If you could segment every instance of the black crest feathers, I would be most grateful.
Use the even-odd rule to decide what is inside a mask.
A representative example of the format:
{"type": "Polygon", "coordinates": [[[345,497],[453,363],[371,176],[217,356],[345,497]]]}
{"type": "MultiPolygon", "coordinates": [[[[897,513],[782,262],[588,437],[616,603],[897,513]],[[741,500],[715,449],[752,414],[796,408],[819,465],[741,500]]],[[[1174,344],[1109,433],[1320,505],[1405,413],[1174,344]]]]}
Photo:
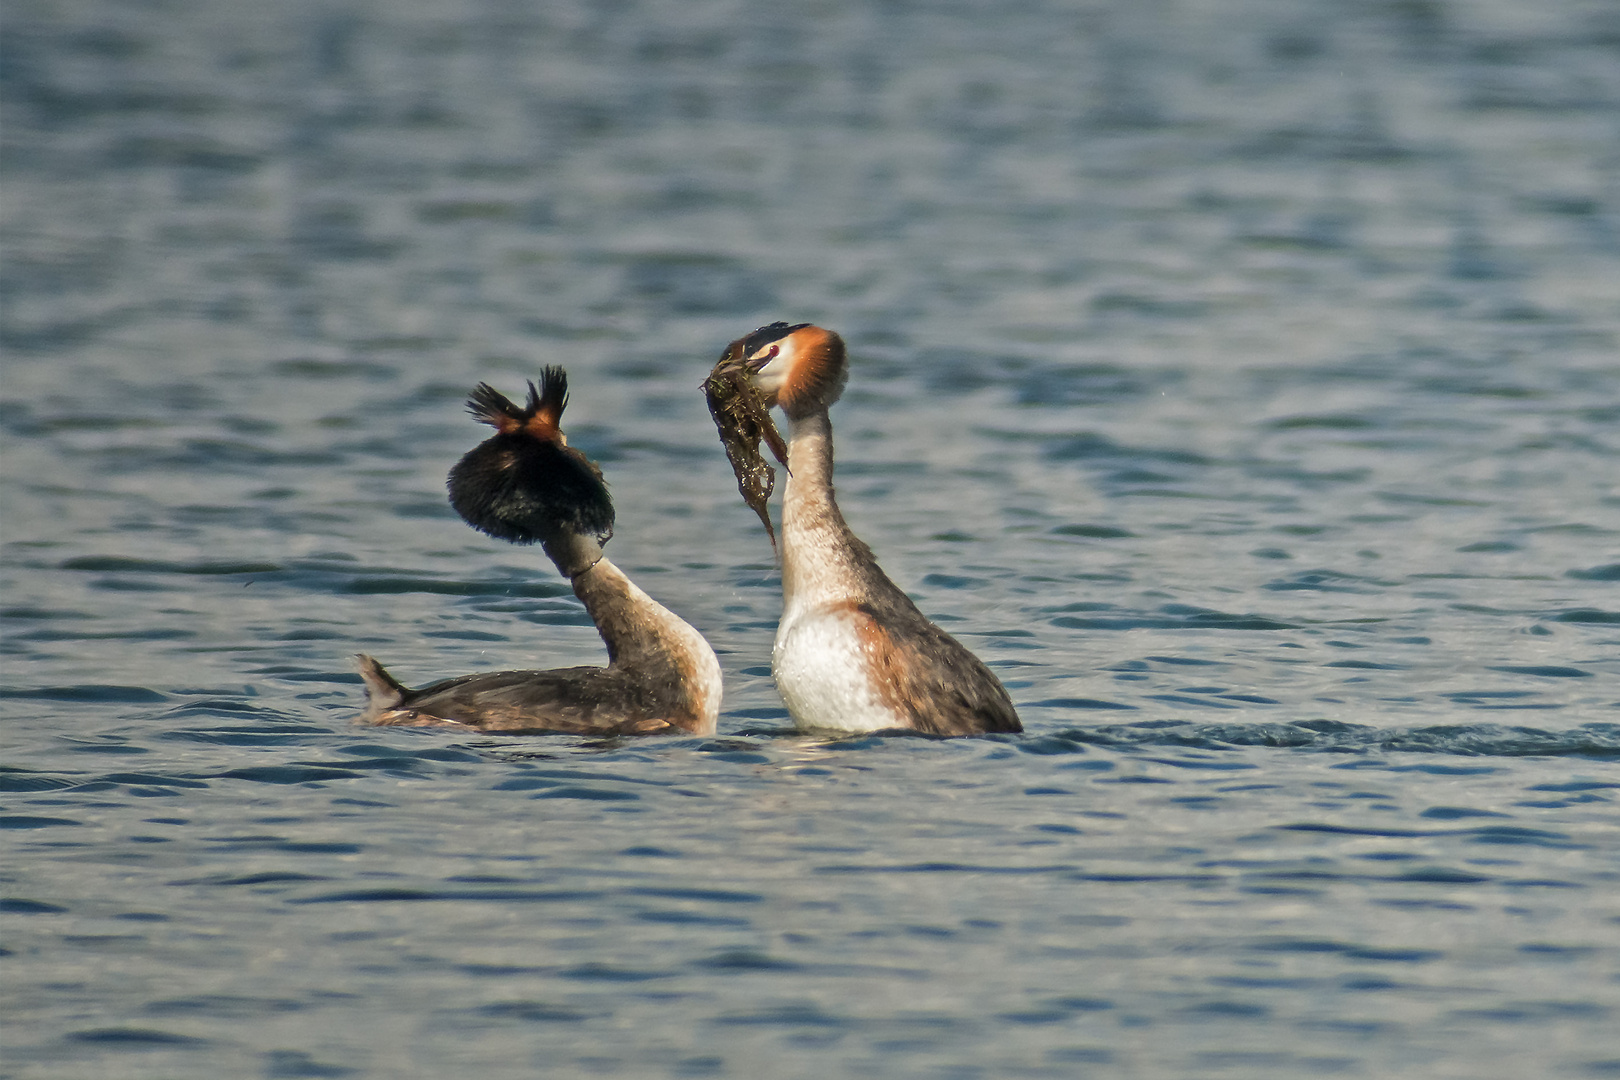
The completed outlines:
{"type": "Polygon", "coordinates": [[[612,534],[615,514],[600,468],[567,444],[559,423],[568,399],[566,371],[558,366],[544,368],[538,386],[531,381],[523,409],[489,385],[481,382],[468,397],[468,410],[474,418],[496,428],[497,433],[464,455],[448,475],[450,504],[469,525],[491,536],[514,543],[529,544],[570,533],[589,536],[604,544],[612,534]]]}
{"type": "Polygon", "coordinates": [[[789,324],[783,320],[759,327],[727,348],[727,356],[744,361],[766,346],[810,325],[809,323],[789,324]]]}
{"type": "Polygon", "coordinates": [[[502,433],[509,433],[528,427],[537,437],[561,439],[560,420],[568,401],[568,383],[566,370],[559,366],[543,367],[538,388],[533,380],[529,381],[526,406],[520,409],[509,399],[487,383],[479,383],[469,396],[467,407],[470,414],[478,421],[489,424],[502,433]]]}

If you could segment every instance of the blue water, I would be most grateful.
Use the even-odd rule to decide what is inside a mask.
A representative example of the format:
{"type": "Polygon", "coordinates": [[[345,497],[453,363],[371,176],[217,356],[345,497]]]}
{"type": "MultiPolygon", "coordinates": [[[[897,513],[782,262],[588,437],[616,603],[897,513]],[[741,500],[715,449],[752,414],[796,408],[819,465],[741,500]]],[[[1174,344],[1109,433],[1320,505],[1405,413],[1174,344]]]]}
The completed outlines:
{"type": "Polygon", "coordinates": [[[444,3],[17,0],[0,39],[3,623],[3,1076],[40,1077],[1346,1077],[1474,1080],[1620,1076],[1620,19],[1603,0],[1082,4],[444,3]],[[780,589],[764,532],[738,497],[698,387],[727,340],[775,318],[827,324],[851,343],[853,378],[834,414],[843,509],[898,583],[999,671],[1028,732],[980,740],[814,739],[792,733],[767,673],[780,589]],[[571,371],[570,440],[603,464],[620,509],[613,558],[716,644],[728,681],[719,738],[606,742],[359,729],[351,653],[370,651],[411,684],[470,671],[601,662],[601,642],[544,557],[471,532],[445,505],[445,471],[481,434],[460,403],[480,379],[514,393],[547,362],[571,371]]]}

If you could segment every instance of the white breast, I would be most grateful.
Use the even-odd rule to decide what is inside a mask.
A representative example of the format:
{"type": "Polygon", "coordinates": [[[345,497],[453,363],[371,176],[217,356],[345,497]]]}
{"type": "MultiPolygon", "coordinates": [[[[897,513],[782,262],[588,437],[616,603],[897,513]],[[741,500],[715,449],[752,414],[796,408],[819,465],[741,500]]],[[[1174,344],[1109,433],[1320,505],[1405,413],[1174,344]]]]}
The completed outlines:
{"type": "Polygon", "coordinates": [[[797,610],[791,605],[779,624],[773,651],[772,672],[780,693],[798,728],[866,732],[905,726],[899,716],[883,702],[874,689],[870,660],[859,632],[861,616],[847,607],[797,610]]]}

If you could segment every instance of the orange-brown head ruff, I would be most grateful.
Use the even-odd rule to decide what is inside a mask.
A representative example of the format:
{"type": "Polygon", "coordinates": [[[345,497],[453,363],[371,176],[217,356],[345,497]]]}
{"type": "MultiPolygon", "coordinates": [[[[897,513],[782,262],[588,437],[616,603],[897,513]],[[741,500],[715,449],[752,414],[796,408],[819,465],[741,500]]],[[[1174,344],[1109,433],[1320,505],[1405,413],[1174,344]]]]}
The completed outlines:
{"type": "Polygon", "coordinates": [[[753,348],[744,361],[753,372],[755,384],[773,404],[781,406],[791,420],[825,410],[840,397],[847,378],[847,356],[844,342],[837,333],[808,323],[790,327],[780,323],[755,331],[755,337],[780,329],[776,338],[763,342],[748,342],[753,348]]]}
{"type": "Polygon", "coordinates": [[[566,371],[550,365],[543,370],[539,387],[530,381],[526,406],[521,408],[487,384],[480,384],[469,397],[468,408],[473,417],[496,428],[498,433],[467,453],[449,473],[448,486],[451,505],[470,526],[499,539],[522,544],[544,541],[568,533],[595,537],[600,544],[613,534],[614,509],[599,468],[578,451],[568,447],[559,423],[568,399],[566,371]]]}

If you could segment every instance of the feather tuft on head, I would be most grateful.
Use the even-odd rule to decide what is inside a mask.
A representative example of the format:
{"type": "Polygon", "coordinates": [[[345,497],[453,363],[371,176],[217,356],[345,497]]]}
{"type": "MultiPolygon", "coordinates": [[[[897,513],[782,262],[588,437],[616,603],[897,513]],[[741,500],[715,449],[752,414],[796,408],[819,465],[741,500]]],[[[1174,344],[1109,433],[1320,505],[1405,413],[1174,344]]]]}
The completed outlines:
{"type": "Polygon", "coordinates": [[[488,424],[504,435],[524,431],[537,438],[566,442],[560,428],[561,417],[568,401],[568,384],[566,370],[559,366],[543,367],[539,385],[529,380],[526,406],[521,408],[510,399],[487,383],[480,383],[469,396],[467,406],[469,413],[480,422],[488,424]]]}
{"type": "Polygon", "coordinates": [[[570,446],[559,425],[569,397],[565,369],[550,365],[543,369],[539,385],[529,382],[526,406],[521,408],[485,382],[478,385],[467,399],[472,417],[496,428],[497,433],[464,455],[448,475],[450,504],[469,525],[496,538],[523,544],[552,540],[567,534],[592,537],[602,544],[612,535],[615,513],[599,467],[570,446]]]}

